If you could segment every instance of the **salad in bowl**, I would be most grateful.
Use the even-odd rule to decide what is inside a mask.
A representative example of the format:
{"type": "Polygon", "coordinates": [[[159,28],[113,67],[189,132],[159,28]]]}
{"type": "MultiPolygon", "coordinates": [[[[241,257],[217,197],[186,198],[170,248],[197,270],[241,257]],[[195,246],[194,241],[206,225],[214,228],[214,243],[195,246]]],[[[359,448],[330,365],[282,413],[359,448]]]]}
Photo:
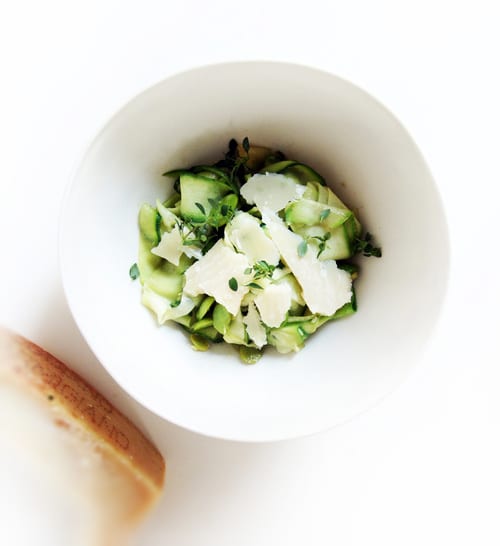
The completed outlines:
{"type": "Polygon", "coordinates": [[[236,346],[243,363],[252,364],[258,361],[266,347],[272,346],[280,353],[296,352],[304,346],[305,340],[327,322],[348,316],[357,310],[354,282],[360,271],[352,259],[356,254],[381,257],[381,249],[372,244],[370,234],[365,232],[355,214],[332,190],[321,175],[308,165],[286,157],[282,152],[253,145],[246,136],[240,144],[231,138],[225,156],[214,164],[171,170],[163,174],[175,180],[171,194],[152,205],[145,202],[140,208],[138,220],[140,233],[138,260],[130,269],[130,276],[142,283],[142,303],[151,310],[161,325],[170,320],[177,323],[189,334],[193,348],[204,352],[213,343],[223,342],[236,346]]]}

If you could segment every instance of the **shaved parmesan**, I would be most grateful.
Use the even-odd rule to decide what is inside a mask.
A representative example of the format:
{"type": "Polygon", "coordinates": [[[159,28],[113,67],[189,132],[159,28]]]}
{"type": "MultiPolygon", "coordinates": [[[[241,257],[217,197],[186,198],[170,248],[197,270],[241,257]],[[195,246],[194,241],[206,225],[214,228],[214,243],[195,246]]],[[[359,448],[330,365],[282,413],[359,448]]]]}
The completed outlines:
{"type": "Polygon", "coordinates": [[[270,327],[279,327],[285,319],[287,313],[291,306],[292,292],[290,285],[286,282],[281,284],[269,284],[255,297],[255,304],[259,312],[263,322],[270,327]]]}
{"type": "Polygon", "coordinates": [[[186,296],[182,296],[180,304],[176,306],[172,306],[172,302],[167,298],[158,294],[146,284],[143,286],[142,297],[142,303],[154,313],[155,313],[159,324],[163,324],[168,320],[174,320],[187,314],[190,313],[195,306],[195,302],[190,298],[186,296]]]}
{"type": "Polygon", "coordinates": [[[245,254],[250,264],[263,260],[272,265],[277,265],[280,259],[280,255],[276,246],[266,234],[261,226],[261,222],[253,216],[245,212],[237,213],[226,228],[225,232],[226,240],[232,244],[239,252],[245,254]]]}
{"type": "Polygon", "coordinates": [[[160,243],[151,250],[152,253],[165,259],[178,267],[180,257],[183,253],[182,240],[182,236],[176,223],[170,232],[163,233],[160,243]]]}
{"type": "Polygon", "coordinates": [[[306,187],[281,174],[270,173],[264,174],[255,174],[242,186],[240,191],[242,196],[249,204],[255,204],[260,210],[266,208],[274,212],[280,211],[290,202],[299,198],[304,194],[306,187]]]}
{"type": "Polygon", "coordinates": [[[290,231],[279,217],[271,211],[263,209],[262,213],[263,219],[267,226],[272,239],[278,248],[283,260],[290,269],[302,288],[302,295],[307,305],[312,312],[328,316],[332,314],[343,305],[351,300],[352,294],[352,281],[349,273],[338,268],[334,260],[319,261],[310,247],[301,257],[297,249],[304,244],[304,239],[298,235],[290,231]]]}
{"type": "Polygon", "coordinates": [[[179,219],[176,215],[163,205],[158,198],[156,201],[156,206],[159,214],[160,214],[162,221],[166,228],[170,231],[173,227],[179,220],[179,219]]]}
{"type": "Polygon", "coordinates": [[[243,318],[243,322],[246,326],[246,330],[250,338],[255,344],[259,349],[266,344],[267,340],[266,328],[262,325],[259,314],[253,302],[249,304],[247,315],[243,318]]]}
{"type": "Polygon", "coordinates": [[[240,307],[242,299],[249,289],[246,285],[252,278],[244,272],[249,266],[248,259],[243,255],[238,253],[231,247],[226,244],[221,238],[205,255],[186,270],[184,292],[190,296],[205,294],[212,296],[215,300],[226,308],[232,315],[236,315],[240,307]],[[236,280],[236,290],[230,286],[231,278],[236,280]]]}

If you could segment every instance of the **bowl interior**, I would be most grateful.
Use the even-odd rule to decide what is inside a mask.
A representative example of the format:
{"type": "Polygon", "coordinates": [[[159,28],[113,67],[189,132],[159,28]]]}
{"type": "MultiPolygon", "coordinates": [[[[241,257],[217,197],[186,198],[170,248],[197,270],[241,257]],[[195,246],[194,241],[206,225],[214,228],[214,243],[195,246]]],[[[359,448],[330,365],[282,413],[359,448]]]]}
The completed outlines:
{"type": "Polygon", "coordinates": [[[436,187],[420,152],[399,122],[380,104],[363,91],[342,79],[313,69],[288,64],[255,62],[224,64],[200,68],[168,78],[132,100],[104,127],[86,152],[72,180],[65,199],[60,232],[60,252],[63,281],[68,301],[81,331],[104,366],[125,390],[153,412],[179,425],[212,436],[237,440],[260,441],[297,437],[342,423],[375,403],[401,381],[421,355],[441,307],[448,273],[448,242],[445,218],[436,187]],[[310,339],[303,351],[287,357],[269,350],[256,366],[242,366],[233,350],[218,346],[206,353],[193,352],[185,335],[174,326],[158,327],[147,309],[140,304],[140,285],[129,280],[128,269],[136,261],[138,237],[137,215],[140,204],[167,196],[169,182],[161,175],[165,170],[219,159],[231,137],[241,139],[247,135],[252,142],[284,150],[288,157],[305,161],[325,176],[337,193],[357,211],[365,229],[374,234],[383,248],[383,258],[361,259],[362,272],[357,284],[359,311],[355,316],[327,325],[310,339]]]}

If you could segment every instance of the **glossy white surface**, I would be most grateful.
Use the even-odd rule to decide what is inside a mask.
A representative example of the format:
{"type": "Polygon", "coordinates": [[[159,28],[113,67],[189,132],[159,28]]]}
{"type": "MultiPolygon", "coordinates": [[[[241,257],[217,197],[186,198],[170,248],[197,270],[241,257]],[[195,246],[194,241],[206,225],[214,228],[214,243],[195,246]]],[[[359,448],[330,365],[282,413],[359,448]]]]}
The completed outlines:
{"type": "Polygon", "coordinates": [[[344,422],[368,408],[398,385],[422,354],[439,313],[448,276],[449,249],[445,219],[438,192],[422,156],[404,129],[387,110],[359,88],[327,73],[292,64],[261,62],[246,62],[215,65],[184,72],[167,79],[136,97],[114,116],[89,147],[75,173],[63,205],[60,244],[62,278],[70,308],[86,340],[104,366],[122,387],[151,411],[185,428],[218,438],[247,441],[272,441],[312,434],[344,422]],[[356,288],[360,311],[354,317],[323,327],[298,354],[284,356],[269,350],[256,366],[241,366],[235,351],[218,345],[206,353],[193,351],[187,338],[174,326],[157,327],[149,311],[139,305],[139,285],[132,285],[127,271],[137,258],[138,233],[137,216],[141,204],[167,198],[173,183],[160,175],[166,170],[215,161],[223,155],[231,136],[240,140],[245,136],[313,166],[359,214],[362,223],[383,244],[383,258],[359,261],[363,270],[356,288]]]}
{"type": "MultiPolygon", "coordinates": [[[[421,2],[369,1],[288,3],[285,22],[282,5],[256,0],[248,10],[223,0],[206,5],[190,0],[180,3],[114,1],[37,2],[24,0],[2,6],[0,41],[2,56],[0,219],[2,279],[0,286],[0,320],[28,336],[71,364],[146,428],[166,455],[169,463],[165,500],[137,538],[139,546],[235,546],[315,545],[386,546],[440,544],[497,546],[499,541],[500,442],[498,436],[500,406],[498,253],[494,250],[497,224],[499,95],[497,17],[494,2],[421,2]],[[447,304],[426,356],[403,385],[372,410],[346,425],[309,438],[272,444],[250,445],[214,440],[183,430],[156,417],[126,396],[90,352],[77,329],[63,296],[57,261],[57,225],[64,188],[81,152],[107,118],[134,94],[170,74],[205,63],[257,58],[305,63],[340,75],[368,90],[394,111],[418,142],[440,188],[450,227],[453,267],[447,304]]],[[[11,529],[26,525],[27,513],[10,509],[11,529]]],[[[0,490],[0,509],[15,500],[0,490]]]]}

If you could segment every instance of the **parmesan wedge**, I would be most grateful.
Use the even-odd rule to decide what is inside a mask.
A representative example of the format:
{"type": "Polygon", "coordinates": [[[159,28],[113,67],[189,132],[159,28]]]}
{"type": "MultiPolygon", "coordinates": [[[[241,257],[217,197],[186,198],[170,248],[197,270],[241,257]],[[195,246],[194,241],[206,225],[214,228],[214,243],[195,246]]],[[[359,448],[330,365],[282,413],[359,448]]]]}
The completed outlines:
{"type": "MultiPolygon", "coordinates": [[[[36,543],[67,544],[78,546],[121,546],[140,520],[157,500],[163,488],[165,466],[163,457],[152,443],[120,412],[88,383],[64,364],[31,342],[0,327],[0,425],[4,431],[8,430],[7,441],[0,443],[2,461],[10,461],[9,476],[18,472],[19,486],[12,492],[22,497],[23,491],[36,499],[43,499],[35,514],[42,514],[43,520],[35,517],[26,528],[34,526],[36,543]]],[[[19,529],[18,534],[26,534],[26,529],[19,529]]],[[[14,483],[9,481],[2,486],[8,487],[14,483]]]]}

